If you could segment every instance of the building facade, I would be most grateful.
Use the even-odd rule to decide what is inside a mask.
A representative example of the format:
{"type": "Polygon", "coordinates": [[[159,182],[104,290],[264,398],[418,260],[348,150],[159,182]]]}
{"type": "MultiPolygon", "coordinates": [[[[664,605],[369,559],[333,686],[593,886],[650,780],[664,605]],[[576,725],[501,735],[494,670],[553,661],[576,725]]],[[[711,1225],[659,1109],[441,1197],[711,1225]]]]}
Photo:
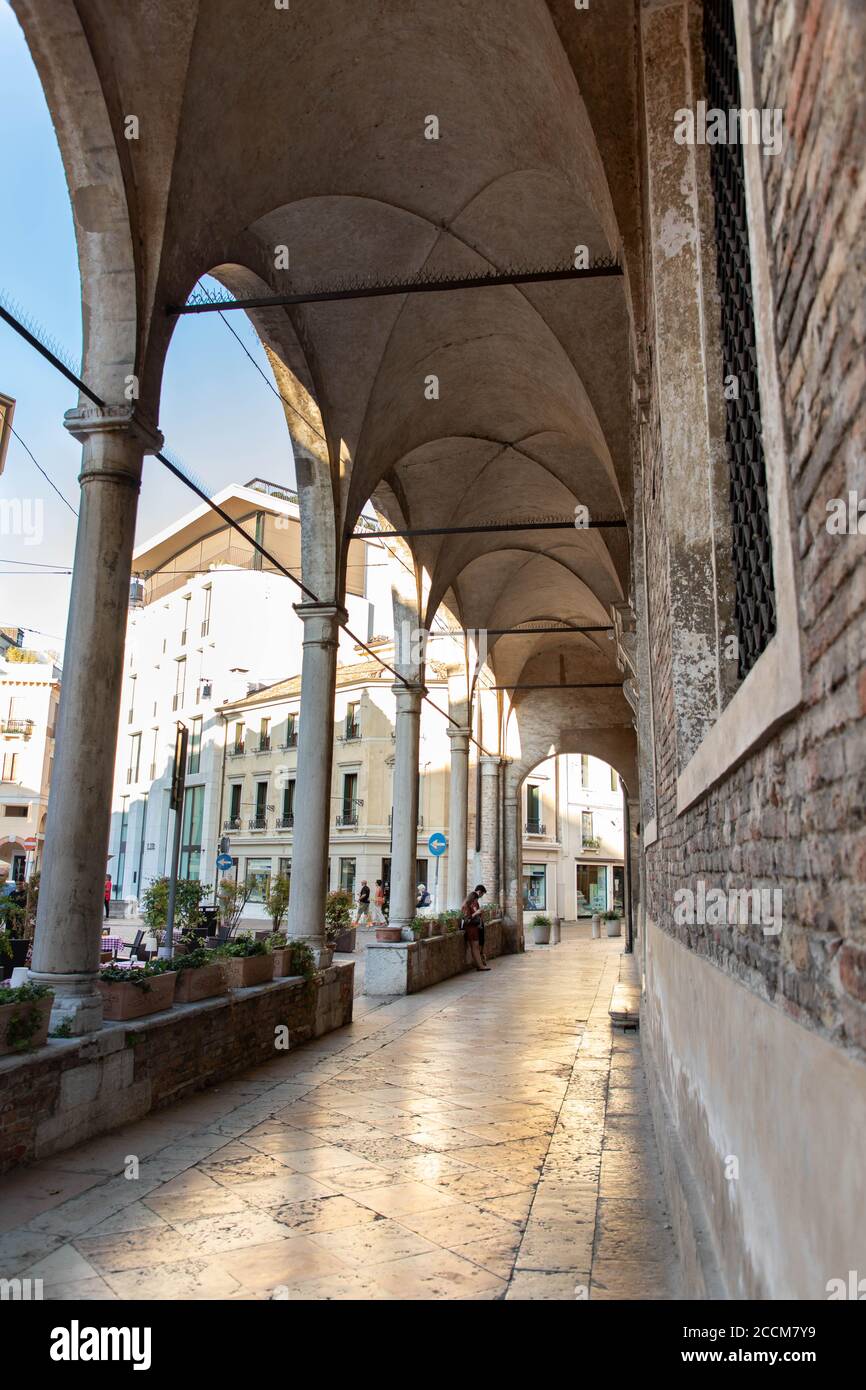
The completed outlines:
{"type": "MultiPolygon", "coordinates": [[[[170,869],[173,814],[169,806],[176,731],[182,721],[189,734],[180,867],[181,876],[213,881],[220,828],[220,799],[226,750],[221,705],[275,680],[282,670],[300,668],[303,627],[294,610],[300,592],[290,578],[259,558],[251,540],[258,540],[295,574],[301,561],[298,505],[292,493],[255,479],[250,485],[224,488],[215,499],[250,534],[250,544],[224,524],[216,525],[208,507],[197,508],[136,549],[127,628],[122,709],[116,756],[108,869],[117,910],[136,911],[144,886],[170,869]]],[[[373,626],[377,595],[380,610],[391,601],[381,566],[367,570],[365,542],[353,547],[346,605],[354,629],[365,636],[373,626]]]]}
{"type": "Polygon", "coordinates": [[[522,846],[522,896],[524,910],[561,917],[564,921],[580,920],[612,910],[624,911],[625,901],[623,794],[618,773],[600,758],[584,754],[567,754],[545,760],[527,777],[522,790],[523,827],[522,846]]]}
{"type": "Polygon", "coordinates": [[[23,633],[16,629],[6,629],[0,657],[0,876],[4,881],[30,875],[40,865],[53,761],[56,721],[60,690],[60,668],[52,654],[23,648],[23,633]]]}

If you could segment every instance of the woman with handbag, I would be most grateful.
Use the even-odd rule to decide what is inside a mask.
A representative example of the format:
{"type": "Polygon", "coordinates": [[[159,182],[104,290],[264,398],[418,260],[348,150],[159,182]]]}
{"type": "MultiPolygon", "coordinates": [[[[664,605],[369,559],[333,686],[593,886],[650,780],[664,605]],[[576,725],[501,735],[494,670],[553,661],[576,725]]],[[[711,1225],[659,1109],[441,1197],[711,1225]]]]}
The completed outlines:
{"type": "Polygon", "coordinates": [[[484,885],[479,884],[466,898],[461,909],[461,926],[464,932],[468,954],[467,964],[472,963],[476,971],[489,971],[482,949],[484,922],[479,898],[487,892],[484,885]]]}

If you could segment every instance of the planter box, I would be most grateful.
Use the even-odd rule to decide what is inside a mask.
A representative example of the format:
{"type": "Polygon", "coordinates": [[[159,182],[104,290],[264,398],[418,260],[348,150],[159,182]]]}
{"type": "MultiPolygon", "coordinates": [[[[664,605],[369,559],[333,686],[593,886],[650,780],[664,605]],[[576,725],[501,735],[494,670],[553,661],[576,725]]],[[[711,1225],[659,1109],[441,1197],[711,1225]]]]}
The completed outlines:
{"type": "Polygon", "coordinates": [[[535,945],[546,945],[550,943],[550,939],[551,929],[550,925],[532,925],[533,940],[535,945]]]}
{"type": "Polygon", "coordinates": [[[221,964],[217,962],[202,967],[182,970],[177,973],[177,982],[174,999],[175,1003],[190,1003],[224,994],[227,988],[225,974],[221,964]]]}
{"type": "Polygon", "coordinates": [[[19,1050],[8,1043],[6,1037],[9,1024],[23,1015],[25,1017],[34,1009],[39,1016],[39,1023],[29,1039],[26,1047],[20,1050],[31,1050],[43,1046],[47,1039],[51,1009],[54,1001],[51,995],[37,1001],[2,1004],[2,995],[4,991],[0,991],[0,1056],[19,1050]]]}
{"type": "Polygon", "coordinates": [[[226,958],[221,962],[227,986],[232,989],[245,988],[269,982],[274,978],[274,956],[270,954],[257,956],[226,958]]]}
{"type": "Polygon", "coordinates": [[[607,937],[612,938],[621,936],[623,919],[617,919],[615,920],[606,920],[605,923],[607,937]]]}
{"type": "Polygon", "coordinates": [[[382,943],[391,943],[400,942],[402,938],[402,933],[400,928],[383,927],[376,930],[376,941],[382,943]]]}
{"type": "Polygon", "coordinates": [[[332,944],[335,951],[339,953],[353,953],[356,948],[356,928],[349,928],[343,932],[333,940],[332,944]]]}
{"type": "Polygon", "coordinates": [[[97,980],[97,986],[102,996],[104,1018],[113,1021],[123,1021],[141,1017],[169,1009],[173,1004],[177,978],[176,972],[168,972],[148,979],[148,990],[126,982],[111,983],[97,980]]]}
{"type": "Polygon", "coordinates": [[[271,953],[274,963],[274,978],[282,978],[291,975],[290,952],[288,947],[275,948],[271,953]]]}

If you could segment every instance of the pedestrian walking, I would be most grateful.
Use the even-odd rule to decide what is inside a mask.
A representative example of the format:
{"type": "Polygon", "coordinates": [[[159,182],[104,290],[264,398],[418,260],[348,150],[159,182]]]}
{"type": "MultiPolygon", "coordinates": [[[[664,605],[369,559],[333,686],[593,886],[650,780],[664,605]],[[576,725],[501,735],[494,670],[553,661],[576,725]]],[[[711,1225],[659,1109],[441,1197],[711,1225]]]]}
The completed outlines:
{"type": "Polygon", "coordinates": [[[104,893],[104,911],[106,921],[110,916],[110,902],[112,882],[110,875],[107,875],[105,880],[104,893]]]}
{"type": "Polygon", "coordinates": [[[384,911],[386,899],[385,887],[382,880],[376,880],[373,896],[372,917],[372,924],[375,926],[380,926],[386,921],[384,911]]]}
{"type": "Polygon", "coordinates": [[[464,932],[467,949],[467,964],[471,963],[477,971],[490,971],[483,952],[484,932],[484,922],[480,903],[480,899],[486,892],[486,886],[479,884],[466,898],[461,909],[461,926],[464,932]]]}
{"type": "Polygon", "coordinates": [[[356,928],[360,927],[362,917],[364,918],[365,924],[369,926],[371,921],[371,891],[367,880],[362,880],[360,889],[358,895],[356,916],[354,925],[356,928]]]}

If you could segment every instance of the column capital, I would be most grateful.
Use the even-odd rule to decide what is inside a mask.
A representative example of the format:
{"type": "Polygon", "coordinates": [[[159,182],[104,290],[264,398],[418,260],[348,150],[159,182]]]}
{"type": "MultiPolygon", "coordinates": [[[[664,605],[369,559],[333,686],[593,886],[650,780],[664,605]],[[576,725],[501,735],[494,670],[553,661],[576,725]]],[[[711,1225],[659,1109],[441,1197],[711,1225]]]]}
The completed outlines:
{"type": "Polygon", "coordinates": [[[340,604],[334,601],[309,600],[305,598],[298,603],[292,605],[294,610],[302,621],[318,618],[329,618],[341,621],[348,621],[348,614],[346,609],[340,604]]]}
{"type": "Polygon", "coordinates": [[[396,698],[398,713],[418,711],[422,698],[427,694],[427,690],[422,682],[410,682],[396,681],[390,686],[396,698]]]}
{"type": "Polygon", "coordinates": [[[498,755],[482,754],[479,760],[481,765],[482,771],[488,775],[493,775],[497,773],[501,767],[505,766],[509,760],[498,755]]]}
{"type": "Polygon", "coordinates": [[[471,729],[468,727],[449,724],[447,727],[447,734],[453,745],[463,741],[468,747],[468,741],[471,735],[471,729]]]}
{"type": "Polygon", "coordinates": [[[163,434],[131,404],[99,407],[91,404],[66,411],[64,417],[64,427],[75,437],[85,442],[90,436],[121,432],[138,443],[145,454],[153,454],[162,449],[164,442],[163,434]]]}

